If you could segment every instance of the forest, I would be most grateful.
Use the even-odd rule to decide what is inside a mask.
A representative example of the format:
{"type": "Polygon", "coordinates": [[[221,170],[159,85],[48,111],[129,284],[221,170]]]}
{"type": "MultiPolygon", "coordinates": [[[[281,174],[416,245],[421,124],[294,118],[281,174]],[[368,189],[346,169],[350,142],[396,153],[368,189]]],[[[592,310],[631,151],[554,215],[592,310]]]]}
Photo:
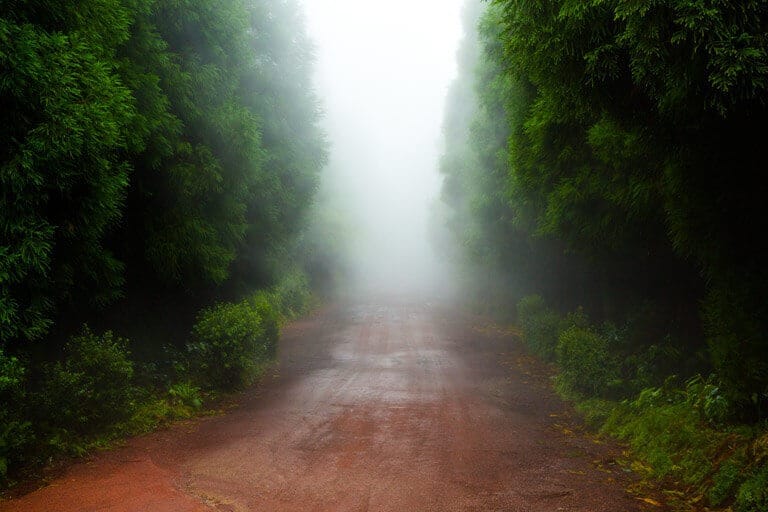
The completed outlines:
{"type": "MultiPolygon", "coordinates": [[[[428,234],[440,261],[454,269],[452,306],[513,326],[528,351],[551,366],[555,392],[575,407],[593,431],[625,443],[629,470],[660,489],[674,510],[768,511],[768,259],[764,127],[768,122],[768,3],[764,1],[668,0],[465,0],[457,73],[446,100],[439,167],[442,183],[428,234]]],[[[207,405],[255,384],[276,361],[282,327],[350,283],[339,277],[355,257],[355,222],[339,212],[343,202],[323,179],[332,150],[323,126],[323,102],[314,85],[316,55],[300,0],[75,0],[71,2],[0,0],[0,490],[37,477],[42,468],[203,413],[207,405]]],[[[411,275],[388,260],[377,266],[392,272],[379,281],[396,288],[429,272],[410,245],[398,253],[411,275]]],[[[403,211],[377,212],[383,219],[399,219],[401,233],[418,233],[399,205],[403,211]]],[[[392,249],[386,232],[369,255],[392,249]]],[[[400,160],[417,162],[418,146],[400,160]]],[[[359,183],[376,189],[361,170],[359,183]]],[[[377,126],[382,134],[406,126],[377,126]]]]}
{"type": "Polygon", "coordinates": [[[444,220],[450,228],[439,243],[462,270],[466,287],[479,308],[517,320],[529,349],[560,367],[556,385],[598,427],[629,442],[652,476],[673,481],[695,499],[681,507],[708,506],[754,511],[768,508],[768,452],[765,447],[768,410],[768,329],[766,251],[761,239],[768,226],[763,204],[766,191],[763,125],[768,121],[768,6],[765,2],[545,1],[496,0],[467,2],[464,12],[465,37],[459,55],[459,76],[451,89],[444,123],[445,151],[442,157],[444,220]]]}
{"type": "Polygon", "coordinates": [[[59,455],[76,454],[128,432],[147,430],[166,420],[191,414],[210,391],[237,389],[252,381],[273,351],[280,322],[306,309],[310,286],[304,269],[311,266],[305,239],[307,217],[328,152],[319,124],[320,107],[311,87],[313,52],[297,1],[260,1],[84,0],[72,2],[3,0],[0,4],[0,384],[0,480],[59,455]]]}

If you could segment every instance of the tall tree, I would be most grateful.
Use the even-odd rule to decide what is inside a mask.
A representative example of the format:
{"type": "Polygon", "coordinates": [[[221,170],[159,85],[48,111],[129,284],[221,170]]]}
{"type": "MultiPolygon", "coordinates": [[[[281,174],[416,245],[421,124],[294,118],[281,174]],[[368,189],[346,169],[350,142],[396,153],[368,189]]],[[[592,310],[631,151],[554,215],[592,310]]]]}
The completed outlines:
{"type": "Polygon", "coordinates": [[[311,86],[312,51],[296,1],[85,0],[71,3],[4,1],[0,26],[0,95],[2,128],[0,219],[0,343],[41,338],[49,331],[57,311],[66,305],[68,318],[76,322],[93,314],[92,306],[104,306],[123,294],[127,285],[129,292],[186,294],[220,288],[232,279],[252,288],[276,280],[288,265],[277,265],[291,258],[315,192],[318,174],[325,160],[325,141],[318,127],[319,107],[311,86]]]}
{"type": "Polygon", "coordinates": [[[193,287],[206,283],[221,283],[225,281],[247,227],[245,216],[246,204],[257,182],[263,158],[260,119],[244,105],[241,89],[245,70],[252,66],[255,58],[249,50],[248,10],[245,2],[175,2],[159,0],[139,19],[132,39],[126,47],[128,81],[135,84],[147,113],[141,130],[145,136],[143,151],[137,155],[127,218],[130,244],[123,249],[141,272],[167,283],[193,287]]]}
{"type": "Polygon", "coordinates": [[[68,3],[3,1],[0,13],[0,199],[0,341],[38,339],[47,333],[55,306],[76,296],[87,303],[104,304],[119,295],[123,280],[121,263],[104,247],[103,238],[119,219],[128,183],[128,168],[124,156],[129,146],[128,128],[136,114],[130,91],[119,79],[115,57],[118,48],[128,39],[132,12],[119,1],[86,0],[68,3]]]}
{"type": "Polygon", "coordinates": [[[245,83],[248,89],[245,102],[263,122],[262,140],[265,153],[263,176],[264,183],[248,201],[246,244],[249,250],[241,252],[236,267],[236,278],[248,282],[271,282],[295,261],[296,243],[307,223],[307,216],[318,186],[320,173],[327,161],[327,143],[319,127],[321,108],[312,86],[314,48],[307,35],[302,10],[295,0],[251,1],[251,17],[254,37],[250,44],[256,56],[255,66],[246,74],[245,83]]]}
{"type": "MultiPolygon", "coordinates": [[[[759,140],[766,117],[765,93],[768,86],[768,7],[764,2],[622,1],[579,2],[574,0],[495,0],[484,20],[485,48],[480,68],[480,103],[503,118],[508,136],[503,146],[504,172],[492,162],[480,162],[480,168],[506,196],[506,212],[513,224],[491,237],[499,247],[516,237],[514,227],[522,227],[531,240],[547,238],[584,257],[587,267],[556,259],[569,276],[584,267],[591,278],[583,281],[590,294],[602,297],[609,317],[630,310],[637,301],[652,300],[659,311],[667,311],[670,325],[697,305],[701,286],[707,288],[703,314],[711,364],[727,389],[732,402],[745,414],[768,400],[768,366],[762,356],[768,346],[768,312],[761,298],[768,288],[768,272],[762,262],[766,253],[753,239],[768,226],[768,217],[760,210],[767,183],[760,178],[764,158],[759,140]],[[499,71],[489,77],[482,74],[489,64],[499,71]]],[[[499,225],[499,214],[486,219],[476,216],[482,226],[499,225]]],[[[488,202],[495,196],[488,187],[481,196],[488,202]]],[[[499,154],[488,148],[478,155],[499,154]]],[[[494,141],[492,133],[479,138],[494,141]]]]}

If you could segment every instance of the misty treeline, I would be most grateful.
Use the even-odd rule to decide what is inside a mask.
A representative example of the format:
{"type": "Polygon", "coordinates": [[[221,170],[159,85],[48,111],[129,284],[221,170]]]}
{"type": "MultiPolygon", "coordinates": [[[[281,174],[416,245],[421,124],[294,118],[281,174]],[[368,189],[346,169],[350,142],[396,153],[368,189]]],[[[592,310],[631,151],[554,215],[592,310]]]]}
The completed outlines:
{"type": "MultiPolygon", "coordinates": [[[[665,1],[469,1],[463,13],[466,36],[459,53],[459,75],[450,93],[444,125],[445,149],[440,168],[445,177],[442,198],[449,206],[445,220],[452,236],[442,246],[463,267],[473,293],[487,302],[512,305],[522,298],[517,311],[527,342],[540,354],[561,366],[560,384],[584,398],[640,400],[628,414],[664,414],[620,432],[650,446],[674,433],[692,435],[703,424],[760,423],[768,416],[768,270],[765,161],[768,85],[768,3],[757,1],[729,2],[665,1]],[[702,417],[682,426],[686,413],[650,407],[687,401],[702,417]]],[[[697,438],[703,468],[727,458],[720,445],[697,438]]],[[[749,472],[737,463],[720,489],[719,505],[749,472]]],[[[668,466],[681,466],[704,479],[712,477],[678,452],[667,458],[668,466]]],[[[758,462],[768,457],[763,451],[739,453],[758,462]]],[[[768,483],[768,468],[759,472],[756,488],[768,483]]],[[[764,492],[753,509],[768,505],[764,492]]],[[[752,511],[746,497],[737,508],[752,511]]]]}
{"type": "MultiPolygon", "coordinates": [[[[215,352],[231,341],[213,339],[225,331],[255,349],[261,336],[269,353],[271,308],[298,309],[308,288],[299,256],[308,213],[326,157],[326,144],[318,125],[320,110],[311,87],[313,54],[298,3],[293,0],[127,0],[29,1],[1,0],[0,5],[0,396],[0,476],[31,444],[68,444],[68,439],[108,424],[117,409],[128,409],[138,400],[127,389],[113,390],[112,386],[136,380],[139,373],[129,353],[152,353],[148,366],[157,369],[164,357],[159,347],[169,341],[149,331],[160,324],[183,338],[191,332],[195,310],[220,299],[239,300],[258,288],[270,293],[201,313],[186,352],[192,360],[172,361],[174,368],[213,365],[215,352]],[[129,340],[80,328],[85,321],[107,330],[117,326],[140,336],[129,340]]],[[[172,395],[180,402],[198,403],[194,385],[182,381],[172,395]]],[[[238,373],[225,383],[234,386],[247,377],[238,373]]],[[[251,363],[226,361],[227,369],[251,363]]]]}

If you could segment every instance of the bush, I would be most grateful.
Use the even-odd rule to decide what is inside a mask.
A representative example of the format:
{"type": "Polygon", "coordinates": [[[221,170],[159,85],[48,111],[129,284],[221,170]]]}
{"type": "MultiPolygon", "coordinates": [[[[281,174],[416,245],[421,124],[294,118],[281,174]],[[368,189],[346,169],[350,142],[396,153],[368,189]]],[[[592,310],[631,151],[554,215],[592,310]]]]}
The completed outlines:
{"type": "Polygon", "coordinates": [[[558,314],[553,311],[546,311],[533,319],[526,336],[527,343],[533,352],[548,361],[554,361],[557,342],[562,329],[562,320],[558,314]]]}
{"type": "Polygon", "coordinates": [[[623,340],[619,340],[615,351],[611,345],[612,352],[622,361],[620,365],[621,385],[621,395],[625,398],[638,395],[643,389],[660,386],[666,377],[673,373],[660,371],[659,368],[670,361],[679,361],[680,351],[675,347],[665,344],[654,344],[644,348],[637,348],[630,352],[631,347],[627,347],[623,340]]]}
{"type": "Polygon", "coordinates": [[[26,395],[25,385],[26,381],[26,370],[22,364],[17,358],[6,355],[2,348],[0,348],[0,406],[0,482],[6,477],[9,468],[20,461],[22,454],[33,441],[34,437],[31,428],[31,423],[25,416],[23,408],[26,395]]]}
{"type": "Polygon", "coordinates": [[[309,281],[305,273],[300,271],[296,271],[287,275],[274,289],[275,296],[280,313],[284,317],[288,319],[296,318],[306,313],[309,307],[312,298],[310,288],[309,281]]]}
{"type": "Polygon", "coordinates": [[[669,373],[680,365],[681,352],[663,330],[658,332],[643,327],[647,311],[642,312],[619,327],[608,322],[598,329],[591,326],[581,309],[562,318],[546,306],[541,296],[530,296],[518,302],[518,318],[527,345],[539,356],[550,360],[554,354],[560,373],[556,381],[556,390],[568,399],[577,401],[577,408],[592,426],[601,426],[602,431],[628,442],[634,455],[641,461],[632,464],[646,476],[658,479],[669,478],[699,498],[705,496],[713,507],[732,505],[735,512],[753,512],[768,510],[768,434],[754,441],[755,432],[746,427],[740,428],[728,423],[732,416],[734,395],[728,388],[728,377],[693,375],[681,387],[681,379],[669,373]],[[617,402],[617,397],[637,397],[617,402]]]}
{"type": "Polygon", "coordinates": [[[278,304],[279,302],[275,293],[261,291],[252,295],[248,300],[251,307],[257,312],[261,319],[261,323],[263,330],[263,338],[266,349],[266,353],[268,357],[272,358],[276,356],[280,333],[280,326],[282,319],[278,304]]]}
{"type": "Polygon", "coordinates": [[[221,303],[202,311],[198,316],[192,331],[192,339],[187,346],[190,370],[201,386],[211,389],[230,391],[241,388],[250,383],[257,377],[263,364],[268,358],[270,351],[270,345],[268,329],[270,325],[269,321],[265,322],[259,312],[257,305],[249,299],[238,303],[221,303]]]}
{"type": "Polygon", "coordinates": [[[522,329],[524,341],[535,354],[548,361],[553,361],[558,338],[564,323],[558,314],[546,307],[544,301],[540,296],[535,295],[523,298],[518,302],[517,309],[518,320],[522,329]]]}
{"type": "Polygon", "coordinates": [[[168,392],[168,397],[174,405],[188,407],[192,409],[200,409],[203,404],[203,400],[200,388],[189,382],[181,382],[170,385],[168,392]]]}
{"type": "Polygon", "coordinates": [[[54,437],[77,435],[84,436],[101,432],[107,427],[127,419],[132,415],[134,408],[134,389],[132,385],[133,365],[129,358],[126,340],[116,337],[109,331],[101,335],[94,334],[86,325],[80,335],[72,337],[66,345],[63,360],[46,367],[39,399],[44,411],[43,421],[54,431],[54,437]]]}
{"type": "Polygon", "coordinates": [[[191,418],[202,409],[204,396],[200,388],[188,381],[172,383],[166,389],[156,389],[144,388],[140,390],[142,396],[137,400],[138,404],[134,415],[117,429],[117,434],[121,436],[128,435],[134,435],[149,432],[170,421],[191,418]]]}
{"type": "Polygon", "coordinates": [[[764,464],[763,466],[755,470],[740,487],[737,494],[735,506],[735,512],[763,512],[768,510],[768,464],[764,464]]]}
{"type": "Polygon", "coordinates": [[[606,338],[588,328],[579,327],[575,325],[562,332],[559,337],[556,350],[557,360],[561,370],[561,377],[569,387],[576,391],[584,393],[590,396],[606,396],[608,390],[616,385],[617,379],[616,365],[608,350],[608,342],[606,338]]]}
{"type": "Polygon", "coordinates": [[[696,400],[684,390],[676,388],[673,383],[674,379],[670,378],[662,387],[644,389],[635,400],[622,402],[614,411],[603,430],[628,442],[636,455],[648,463],[654,477],[661,479],[669,475],[689,486],[699,486],[715,471],[715,461],[727,443],[737,441],[737,437],[708,427],[702,420],[700,413],[691,403],[696,400]]]}
{"type": "Polygon", "coordinates": [[[743,470],[748,464],[748,460],[744,449],[742,448],[729,458],[722,464],[713,478],[711,486],[708,493],[709,504],[714,507],[718,507],[733,497],[738,485],[743,479],[743,470]]]}
{"type": "Polygon", "coordinates": [[[765,334],[768,330],[768,309],[764,304],[763,296],[750,297],[748,292],[749,286],[739,287],[732,287],[715,284],[708,293],[703,305],[703,314],[704,326],[712,366],[722,383],[722,390],[729,403],[731,415],[740,420],[753,421],[768,418],[768,360],[765,356],[768,345],[768,338],[765,334]]]}
{"type": "Polygon", "coordinates": [[[533,295],[522,298],[517,304],[517,314],[518,320],[523,331],[529,330],[535,317],[547,310],[544,299],[538,295],[533,295]]]}
{"type": "MultiPolygon", "coordinates": [[[[616,401],[598,398],[588,398],[583,400],[578,401],[574,404],[576,409],[582,416],[587,425],[594,429],[600,429],[606,423],[613,413],[617,405],[616,401]]],[[[568,393],[560,389],[556,390],[563,396],[568,399],[568,393]]]]}
{"type": "Polygon", "coordinates": [[[706,379],[699,375],[687,380],[685,393],[687,403],[698,413],[701,420],[708,423],[713,426],[723,426],[730,412],[730,405],[712,375],[706,379]]]}

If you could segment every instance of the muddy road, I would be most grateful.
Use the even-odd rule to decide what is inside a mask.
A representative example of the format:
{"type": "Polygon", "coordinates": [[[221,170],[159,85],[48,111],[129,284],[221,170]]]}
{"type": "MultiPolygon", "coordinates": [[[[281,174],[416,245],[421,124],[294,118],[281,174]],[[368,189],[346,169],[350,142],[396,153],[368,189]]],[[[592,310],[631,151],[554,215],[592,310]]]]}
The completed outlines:
{"type": "Polygon", "coordinates": [[[0,511],[50,512],[357,511],[542,511],[632,512],[649,507],[624,491],[631,478],[613,461],[617,450],[576,432],[567,408],[548,391],[547,379],[525,355],[511,335],[481,327],[475,319],[446,308],[418,301],[382,301],[351,306],[336,306],[286,328],[281,348],[281,365],[259,388],[244,395],[236,408],[224,415],[183,423],[161,432],[131,440],[126,447],[99,455],[72,467],[46,487],[18,499],[0,503],[0,511]]]}

